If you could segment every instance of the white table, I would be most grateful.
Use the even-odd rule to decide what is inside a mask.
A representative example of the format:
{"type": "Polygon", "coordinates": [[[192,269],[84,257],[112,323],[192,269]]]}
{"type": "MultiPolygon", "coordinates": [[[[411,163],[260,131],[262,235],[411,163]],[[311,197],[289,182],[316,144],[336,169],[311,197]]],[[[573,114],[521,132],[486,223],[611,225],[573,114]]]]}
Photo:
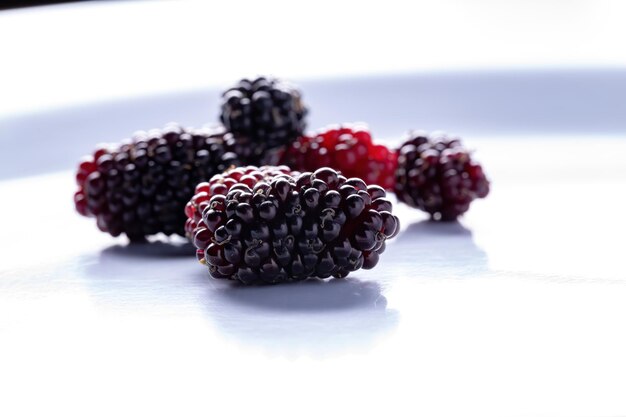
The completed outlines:
{"type": "MultiPolygon", "coordinates": [[[[116,140],[136,129],[155,127],[171,120],[197,125],[211,118],[223,80],[188,90],[38,111],[33,99],[23,99],[20,110],[0,116],[0,228],[3,238],[0,259],[0,415],[110,416],[115,415],[238,415],[618,416],[626,414],[626,270],[623,237],[626,233],[626,148],[623,103],[626,73],[608,68],[592,70],[431,72],[389,77],[327,78],[304,74],[298,79],[313,110],[312,127],[335,121],[366,119],[379,137],[397,138],[408,127],[443,128],[461,133],[484,165],[494,188],[487,199],[476,202],[460,223],[432,224],[423,214],[399,204],[395,207],[404,229],[389,245],[376,270],[356,272],[346,279],[266,287],[240,288],[210,278],[184,246],[160,243],[135,247],[97,232],[94,222],[73,213],[73,162],[100,140],[116,140]]],[[[96,99],[99,86],[85,92],[72,89],[66,106],[96,99]]],[[[47,85],[42,107],[57,106],[57,86],[47,85]]]]}

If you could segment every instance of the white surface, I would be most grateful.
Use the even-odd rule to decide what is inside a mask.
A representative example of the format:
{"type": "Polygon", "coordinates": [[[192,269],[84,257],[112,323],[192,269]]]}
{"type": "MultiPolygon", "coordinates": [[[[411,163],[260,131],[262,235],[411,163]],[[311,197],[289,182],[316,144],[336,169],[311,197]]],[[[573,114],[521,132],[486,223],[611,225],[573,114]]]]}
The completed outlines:
{"type": "Polygon", "coordinates": [[[623,249],[626,171],[622,162],[626,142],[592,137],[593,144],[551,138],[472,141],[493,180],[493,192],[486,200],[476,202],[461,224],[430,224],[421,213],[397,205],[404,230],[389,245],[377,269],[357,272],[346,280],[244,289],[208,278],[206,270],[180,248],[163,245],[134,248],[97,232],[94,223],[73,213],[71,195],[74,186],[71,171],[0,182],[4,205],[0,225],[5,241],[0,272],[0,386],[2,415],[181,415],[298,415],[563,416],[617,416],[626,414],[626,337],[623,331],[626,314],[626,281],[623,249]]]}
{"type": "Polygon", "coordinates": [[[415,1],[389,0],[378,2],[321,0],[295,3],[283,0],[256,1],[181,1],[97,2],[0,12],[0,92],[0,115],[112,98],[131,97],[140,93],[167,92],[234,82],[244,74],[271,73],[292,79],[435,70],[592,66],[625,68],[626,54],[624,47],[626,3],[618,0],[508,0],[439,0],[415,1]]]}
{"type": "MultiPolygon", "coordinates": [[[[293,61],[259,48],[220,61],[231,40],[239,49],[246,35],[232,33],[224,40],[225,17],[238,5],[216,4],[216,18],[200,12],[200,3],[177,9],[176,2],[69,6],[50,9],[54,20],[35,10],[0,13],[0,50],[2,65],[0,112],[0,416],[224,415],[555,416],[626,416],[626,267],[624,258],[626,166],[625,72],[618,68],[594,70],[415,73],[391,77],[364,78],[366,72],[570,64],[625,65],[620,2],[515,2],[443,2],[408,6],[392,4],[384,10],[359,5],[359,17],[344,19],[351,7],[336,3],[332,11],[299,4],[307,20],[283,20],[285,32],[301,34],[309,52],[292,51],[293,61]],[[213,119],[217,90],[248,70],[304,79],[305,98],[313,109],[311,127],[339,121],[367,120],[378,136],[396,138],[409,128],[446,129],[460,133],[476,151],[494,185],[489,198],[476,202],[460,224],[430,224],[420,212],[396,205],[403,229],[373,271],[360,271],[343,280],[243,289],[212,279],[183,247],[163,244],[133,247],[98,232],[93,221],[74,214],[72,168],[76,160],[100,141],[117,140],[137,129],[151,128],[175,119],[194,126],[213,119]],[[99,103],[37,113],[37,109],[92,101],[99,103]],[[190,91],[134,98],[137,92],[171,91],[182,88],[190,91]],[[343,80],[314,77],[344,73],[343,80]],[[337,36],[332,26],[344,28],[343,36],[337,36]],[[123,101],[99,102],[124,95],[123,101]]],[[[281,28],[244,15],[240,18],[254,28],[264,26],[269,33],[252,31],[274,51],[281,28]]],[[[281,37],[290,48],[298,44],[298,36],[281,37]]]]}

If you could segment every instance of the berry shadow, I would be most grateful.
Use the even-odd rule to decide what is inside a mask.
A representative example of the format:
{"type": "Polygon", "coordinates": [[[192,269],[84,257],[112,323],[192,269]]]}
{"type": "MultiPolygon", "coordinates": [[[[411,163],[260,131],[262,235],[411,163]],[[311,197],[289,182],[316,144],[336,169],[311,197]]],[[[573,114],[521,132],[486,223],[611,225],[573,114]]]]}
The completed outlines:
{"type": "Polygon", "coordinates": [[[419,262],[421,274],[436,277],[461,277],[483,273],[488,271],[488,256],[474,241],[471,231],[457,221],[449,222],[439,222],[432,220],[422,220],[410,225],[395,238],[393,244],[388,249],[391,253],[384,253],[385,261],[394,261],[413,266],[419,262]]]}
{"type": "Polygon", "coordinates": [[[218,335],[243,347],[268,354],[289,357],[305,356],[318,357],[369,350],[395,329],[398,323],[398,312],[388,307],[379,283],[352,278],[323,280],[311,279],[299,283],[262,286],[243,286],[231,281],[210,279],[206,268],[184,255],[184,247],[158,242],[145,244],[113,245],[80,261],[82,270],[79,274],[95,305],[105,311],[124,311],[129,314],[167,317],[200,315],[218,335]]]}
{"type": "Polygon", "coordinates": [[[204,312],[203,306],[197,300],[204,296],[208,280],[206,268],[199,264],[194,256],[195,250],[192,245],[182,240],[171,239],[166,241],[158,240],[142,243],[115,244],[95,253],[83,257],[78,264],[81,269],[78,275],[96,305],[107,309],[124,310],[130,313],[171,314],[181,314],[181,310],[192,308],[195,303],[200,314],[204,312]]]}
{"type": "Polygon", "coordinates": [[[262,309],[291,312],[306,312],[340,310],[359,308],[376,309],[385,309],[388,301],[381,293],[381,288],[378,283],[369,281],[361,281],[355,278],[321,280],[314,277],[298,283],[258,286],[246,286],[233,283],[228,286],[219,288],[216,295],[229,303],[262,309]]]}
{"type": "Polygon", "coordinates": [[[102,253],[107,255],[127,257],[146,258],[166,258],[189,257],[194,257],[196,249],[192,243],[181,240],[166,241],[160,240],[138,242],[130,242],[126,244],[115,244],[104,249],[102,253]]]}
{"type": "Polygon", "coordinates": [[[302,355],[317,357],[368,350],[396,328],[398,323],[398,312],[387,308],[387,302],[378,283],[351,278],[326,280],[313,279],[291,284],[247,287],[225,283],[212,286],[207,298],[207,315],[221,334],[247,348],[263,351],[272,355],[292,357],[302,355]]]}

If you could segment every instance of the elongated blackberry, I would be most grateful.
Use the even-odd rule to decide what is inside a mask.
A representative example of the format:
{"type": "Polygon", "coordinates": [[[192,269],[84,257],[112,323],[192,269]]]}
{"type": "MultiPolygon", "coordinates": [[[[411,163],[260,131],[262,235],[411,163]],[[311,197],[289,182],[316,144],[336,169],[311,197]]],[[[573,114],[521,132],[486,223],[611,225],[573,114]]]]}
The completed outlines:
{"type": "Polygon", "coordinates": [[[477,198],[484,198],[489,192],[489,182],[483,172],[481,165],[472,160],[470,152],[462,146],[460,139],[449,137],[443,134],[434,134],[430,136],[424,132],[411,132],[408,139],[398,148],[398,165],[395,177],[396,181],[394,189],[397,197],[400,201],[425,211],[431,215],[433,219],[448,221],[454,220],[469,209],[470,203],[477,198]]]}
{"type": "Polygon", "coordinates": [[[375,185],[368,186],[359,178],[348,179],[329,168],[321,168],[314,172],[292,173],[285,167],[256,169],[250,167],[225,174],[200,187],[198,193],[187,207],[188,225],[198,252],[198,260],[208,265],[210,274],[215,278],[237,280],[247,284],[258,283],[275,283],[301,280],[311,277],[343,277],[361,268],[373,268],[384,250],[386,239],[395,236],[399,228],[399,220],[391,213],[392,207],[383,188],[375,185]]]}
{"type": "Polygon", "coordinates": [[[375,144],[366,125],[360,124],[329,125],[314,134],[301,136],[289,146],[282,159],[282,163],[301,171],[313,171],[322,167],[331,167],[339,171],[346,177],[357,177],[362,179],[368,184],[375,184],[387,189],[393,189],[397,157],[395,151],[389,149],[382,144],[375,144]]]}
{"type": "Polygon", "coordinates": [[[76,209],[82,215],[96,217],[98,229],[116,236],[124,233],[132,240],[141,240],[146,236],[162,233],[184,235],[185,216],[184,211],[185,204],[193,195],[195,185],[234,165],[242,164],[238,154],[246,155],[247,150],[246,141],[226,132],[223,127],[199,129],[185,129],[175,124],[170,124],[163,129],[136,133],[133,137],[118,144],[99,147],[92,156],[86,158],[79,166],[76,178],[79,187],[74,197],[76,209]]]}
{"type": "Polygon", "coordinates": [[[234,133],[248,137],[254,142],[267,150],[282,147],[295,140],[304,130],[306,126],[305,118],[308,111],[302,100],[300,91],[292,85],[278,79],[272,78],[260,77],[253,80],[243,79],[234,86],[223,93],[222,98],[220,119],[227,129],[234,133]]]}

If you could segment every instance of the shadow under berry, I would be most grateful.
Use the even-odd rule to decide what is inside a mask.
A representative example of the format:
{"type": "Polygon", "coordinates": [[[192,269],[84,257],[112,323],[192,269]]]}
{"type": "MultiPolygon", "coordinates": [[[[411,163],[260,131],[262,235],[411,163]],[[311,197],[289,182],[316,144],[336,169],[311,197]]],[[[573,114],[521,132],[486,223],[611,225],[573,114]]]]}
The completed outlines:
{"type": "Polygon", "coordinates": [[[301,282],[279,285],[247,286],[235,283],[217,290],[217,295],[226,301],[244,306],[277,311],[292,312],[342,310],[357,308],[382,309],[386,308],[387,300],[381,293],[381,289],[378,283],[370,281],[363,281],[353,278],[320,280],[322,279],[312,278],[301,282]]]}
{"type": "Polygon", "coordinates": [[[398,262],[409,267],[414,275],[416,265],[420,275],[426,275],[433,278],[448,278],[463,277],[483,273],[488,270],[488,258],[486,253],[474,242],[471,231],[457,221],[449,222],[439,222],[431,220],[423,220],[412,224],[395,238],[394,245],[387,249],[394,254],[385,254],[390,262],[398,262]]]}
{"type": "Polygon", "coordinates": [[[220,332],[246,346],[265,351],[269,353],[290,356],[302,354],[313,356],[323,356],[345,352],[369,350],[383,335],[392,331],[398,325],[398,312],[387,308],[387,300],[381,293],[379,283],[352,278],[324,280],[311,279],[291,284],[246,287],[239,285],[220,285],[212,288],[207,301],[208,315],[220,332]]]}
{"type": "Polygon", "coordinates": [[[127,244],[116,244],[105,248],[102,252],[109,255],[126,257],[149,258],[167,258],[186,257],[193,258],[195,255],[195,247],[185,239],[171,238],[168,240],[148,240],[141,242],[131,242],[127,244]]]}
{"type": "Polygon", "coordinates": [[[315,357],[367,350],[371,348],[387,334],[393,331],[398,323],[398,312],[390,309],[378,283],[350,277],[343,279],[310,279],[296,283],[260,286],[245,286],[232,281],[211,279],[205,266],[201,265],[192,257],[182,256],[183,247],[174,248],[162,242],[147,244],[115,245],[82,259],[80,263],[82,271],[79,275],[83,285],[87,288],[96,307],[108,311],[116,311],[127,314],[166,317],[201,317],[222,336],[247,348],[290,357],[304,355],[315,357]],[[160,257],[158,251],[164,251],[160,257]]]}
{"type": "MultiPolygon", "coordinates": [[[[180,239],[180,241],[156,241],[141,243],[115,244],[93,254],[84,256],[79,263],[82,270],[79,275],[83,284],[87,288],[94,303],[108,310],[109,308],[130,313],[147,313],[161,315],[174,315],[181,314],[181,308],[190,308],[203,296],[207,283],[206,268],[199,264],[195,258],[192,245],[180,239]]],[[[202,307],[198,305],[198,310],[202,312],[202,307]]]]}

